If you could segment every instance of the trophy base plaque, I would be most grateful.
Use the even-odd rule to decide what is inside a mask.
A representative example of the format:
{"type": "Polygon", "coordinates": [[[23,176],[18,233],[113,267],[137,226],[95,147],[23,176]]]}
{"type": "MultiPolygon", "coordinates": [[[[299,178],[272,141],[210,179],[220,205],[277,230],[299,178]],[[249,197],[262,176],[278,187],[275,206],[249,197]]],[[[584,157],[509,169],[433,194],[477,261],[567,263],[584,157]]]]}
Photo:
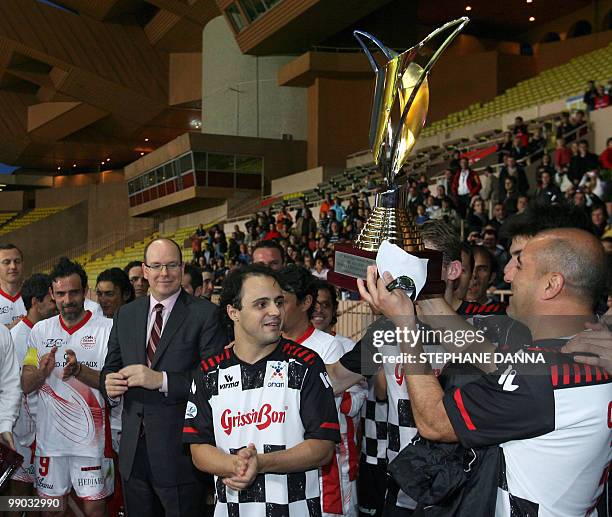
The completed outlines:
{"type": "MultiPolygon", "coordinates": [[[[368,265],[376,265],[376,252],[366,251],[356,248],[349,244],[343,244],[337,243],[334,248],[334,270],[328,273],[328,281],[341,288],[351,291],[357,292],[357,278],[365,279],[368,265]]],[[[410,253],[420,258],[428,259],[427,272],[428,279],[419,296],[443,294],[446,286],[445,282],[441,280],[442,265],[442,254],[434,250],[425,249],[410,253]],[[430,280],[436,278],[440,280],[430,280]]]]}

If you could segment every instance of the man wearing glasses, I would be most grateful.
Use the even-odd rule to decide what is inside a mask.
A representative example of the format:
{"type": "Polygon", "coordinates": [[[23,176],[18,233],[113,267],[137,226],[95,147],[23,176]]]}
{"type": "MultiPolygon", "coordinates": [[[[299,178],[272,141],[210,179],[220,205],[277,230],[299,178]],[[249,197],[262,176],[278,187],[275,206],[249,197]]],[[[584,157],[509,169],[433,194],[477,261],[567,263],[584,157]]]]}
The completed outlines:
{"type": "Polygon", "coordinates": [[[108,346],[108,353],[101,375],[101,389],[111,404],[117,404],[123,396],[122,432],[119,457],[119,466],[124,485],[126,507],[129,515],[194,516],[198,514],[202,491],[189,454],[182,446],[182,428],[191,379],[190,371],[203,359],[222,349],[227,342],[225,333],[219,325],[218,308],[207,300],[194,298],[181,289],[184,266],[180,246],[170,239],[155,239],[145,247],[143,273],[149,284],[149,295],[119,308],[115,315],[108,346]]]}

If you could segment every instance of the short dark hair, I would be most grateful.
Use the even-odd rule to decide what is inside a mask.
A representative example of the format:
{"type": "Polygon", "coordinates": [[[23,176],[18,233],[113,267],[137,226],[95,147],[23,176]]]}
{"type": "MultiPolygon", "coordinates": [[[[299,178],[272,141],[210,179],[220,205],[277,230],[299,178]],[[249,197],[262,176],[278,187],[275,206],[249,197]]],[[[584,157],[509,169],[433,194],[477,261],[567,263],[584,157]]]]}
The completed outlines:
{"type": "Polygon", "coordinates": [[[82,290],[85,290],[88,285],[88,278],[86,272],[79,263],[72,261],[66,257],[61,257],[50,274],[51,280],[53,282],[60,278],[65,278],[70,276],[76,274],[80,277],[82,290]]]}
{"type": "Polygon", "coordinates": [[[253,255],[257,249],[275,249],[279,251],[281,258],[284,264],[285,258],[285,252],[281,245],[275,240],[263,240],[258,242],[253,249],[252,254],[253,255]]]}
{"type": "Polygon", "coordinates": [[[242,288],[245,280],[251,276],[265,276],[270,277],[278,282],[278,276],[276,272],[266,266],[259,264],[251,264],[246,266],[240,267],[233,270],[227,275],[223,281],[219,306],[220,304],[222,316],[227,324],[234,325],[227,313],[227,306],[229,305],[239,310],[242,310],[242,288]]]}
{"type": "Polygon", "coordinates": [[[119,287],[122,297],[127,295],[126,303],[132,302],[135,298],[135,291],[129,279],[127,272],[119,268],[116,267],[110,268],[103,271],[99,274],[96,281],[96,285],[103,281],[107,281],[113,283],[114,286],[119,287]]]}
{"type": "Polygon", "coordinates": [[[328,291],[331,300],[332,306],[332,316],[331,325],[335,325],[337,322],[337,314],[339,302],[338,301],[337,291],[334,285],[327,281],[319,278],[315,279],[315,284],[317,291],[323,289],[328,291]]]}
{"type": "Polygon", "coordinates": [[[17,250],[20,254],[22,261],[23,259],[23,253],[21,249],[15,245],[11,243],[6,243],[8,244],[0,244],[0,251],[9,250],[17,250]]]}
{"type": "Polygon", "coordinates": [[[194,293],[196,289],[203,286],[202,272],[200,268],[192,264],[186,264],[184,270],[184,274],[188,274],[190,277],[190,283],[194,293]]]}
{"type": "Polygon", "coordinates": [[[278,278],[282,289],[287,292],[294,294],[301,304],[309,294],[312,298],[312,304],[308,311],[308,319],[310,320],[314,311],[317,298],[317,294],[318,290],[315,281],[315,277],[304,267],[293,264],[289,264],[278,273],[278,278]]]}
{"type": "Polygon", "coordinates": [[[482,256],[486,256],[489,263],[489,268],[491,273],[497,273],[498,269],[498,263],[496,259],[493,255],[488,249],[481,245],[474,245],[472,250],[474,257],[478,254],[482,256]]]}
{"type": "Polygon", "coordinates": [[[532,202],[522,214],[518,214],[509,219],[502,227],[502,237],[506,239],[511,239],[515,237],[532,237],[544,230],[559,228],[574,228],[588,231],[592,231],[592,223],[588,214],[582,209],[566,203],[558,204],[547,204],[540,202],[532,202]]]}
{"type": "Polygon", "coordinates": [[[139,267],[142,268],[142,261],[134,260],[132,261],[131,261],[124,267],[123,271],[128,275],[130,270],[135,267],[139,267]]]}
{"type": "Polygon", "coordinates": [[[447,265],[456,260],[461,260],[461,242],[458,233],[448,224],[441,220],[431,220],[426,222],[421,226],[420,231],[423,241],[428,241],[427,247],[439,251],[443,253],[443,263],[447,265]]]}
{"type": "Polygon", "coordinates": [[[183,262],[182,251],[182,250],[178,243],[172,239],[163,237],[159,237],[159,238],[154,239],[147,243],[144,250],[143,261],[146,265],[147,259],[146,261],[147,252],[151,244],[157,241],[166,241],[172,243],[177,249],[179,254],[179,258],[181,263],[183,262]]]}
{"type": "Polygon", "coordinates": [[[49,294],[51,286],[51,279],[49,275],[37,273],[26,279],[21,288],[21,295],[26,311],[30,310],[32,306],[32,301],[35,297],[40,302],[42,302],[46,295],[49,294]]]}

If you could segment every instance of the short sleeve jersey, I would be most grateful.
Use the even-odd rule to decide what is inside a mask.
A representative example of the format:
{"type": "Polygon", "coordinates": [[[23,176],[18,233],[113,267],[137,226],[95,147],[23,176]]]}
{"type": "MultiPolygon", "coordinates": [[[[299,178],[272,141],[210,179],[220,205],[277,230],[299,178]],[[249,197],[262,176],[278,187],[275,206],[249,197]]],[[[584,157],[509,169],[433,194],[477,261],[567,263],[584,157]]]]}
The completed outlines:
{"type": "MultiPolygon", "coordinates": [[[[28,395],[23,394],[21,403],[19,416],[13,429],[13,433],[16,439],[22,446],[27,447],[33,443],[35,438],[35,419],[38,394],[35,392],[28,395]]],[[[10,330],[10,331],[21,370],[23,367],[24,361],[28,352],[28,341],[33,325],[26,316],[10,330]]]]}
{"type": "Polygon", "coordinates": [[[14,321],[27,314],[20,292],[16,296],[11,296],[0,288],[0,324],[9,325],[13,323],[14,321]]]}
{"type": "MultiPolygon", "coordinates": [[[[184,442],[213,445],[229,454],[233,454],[250,443],[254,444],[259,454],[289,449],[308,439],[330,440],[336,442],[340,440],[338,419],[332,389],[321,359],[312,350],[282,338],[274,351],[266,357],[253,364],[242,362],[231,349],[204,360],[192,383],[186,410],[183,438],[184,442]]],[[[216,479],[216,517],[240,515],[246,517],[315,516],[321,512],[318,472],[317,468],[301,472],[270,474],[259,474],[249,489],[236,492],[216,479]]]]}
{"type": "Polygon", "coordinates": [[[63,369],[66,363],[66,349],[74,350],[78,362],[96,370],[101,370],[106,357],[108,341],[113,321],[106,318],[94,316],[88,311],[81,322],[72,327],[68,327],[60,315],[38,322],[32,330],[27,347],[36,349],[37,361],[51,350],[52,346],[57,346],[55,369],[39,390],[39,401],[37,411],[37,434],[36,438],[37,456],[78,456],[98,458],[103,457],[107,446],[106,433],[105,402],[98,389],[89,387],[72,376],[66,381],[62,381],[63,369]]]}
{"type": "Polygon", "coordinates": [[[444,405],[452,426],[462,445],[471,448],[500,444],[503,454],[502,467],[500,472],[496,516],[526,515],[575,517],[588,515],[604,488],[608,465],[612,457],[610,445],[612,438],[612,385],[608,373],[602,369],[572,362],[571,357],[558,353],[565,340],[549,340],[535,344],[527,350],[533,353],[542,351],[546,365],[521,364],[511,365],[499,373],[483,376],[478,380],[448,391],[444,397],[444,405]]]}
{"type": "Polygon", "coordinates": [[[344,348],[337,338],[318,329],[311,325],[304,334],[296,340],[297,343],[315,351],[323,361],[324,364],[331,364],[337,362],[342,356],[344,352],[344,348]]]}

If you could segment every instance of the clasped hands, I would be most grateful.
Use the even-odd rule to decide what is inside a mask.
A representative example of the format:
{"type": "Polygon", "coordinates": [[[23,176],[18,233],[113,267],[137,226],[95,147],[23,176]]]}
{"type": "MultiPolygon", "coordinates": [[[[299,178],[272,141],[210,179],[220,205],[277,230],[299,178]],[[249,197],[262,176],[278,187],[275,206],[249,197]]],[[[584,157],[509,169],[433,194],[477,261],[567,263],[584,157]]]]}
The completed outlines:
{"type": "Polygon", "coordinates": [[[107,394],[110,398],[116,398],[122,396],[129,388],[140,387],[151,390],[157,390],[162,386],[163,380],[163,373],[158,371],[153,370],[142,364],[134,364],[125,367],[117,372],[107,374],[105,381],[105,386],[107,394]]]}
{"type": "Polygon", "coordinates": [[[249,443],[247,447],[241,449],[234,455],[232,455],[232,468],[233,476],[223,478],[222,481],[228,487],[238,491],[248,488],[253,482],[257,476],[259,467],[257,451],[253,443],[249,443]]]}
{"type": "MultiPolygon", "coordinates": [[[[75,352],[68,348],[65,353],[66,361],[63,371],[62,380],[67,381],[70,377],[75,376],[80,372],[80,365],[77,360],[75,352]]],[[[45,380],[52,373],[55,367],[56,360],[55,355],[58,349],[55,345],[49,350],[51,351],[40,358],[38,368],[44,375],[45,380]]]]}

